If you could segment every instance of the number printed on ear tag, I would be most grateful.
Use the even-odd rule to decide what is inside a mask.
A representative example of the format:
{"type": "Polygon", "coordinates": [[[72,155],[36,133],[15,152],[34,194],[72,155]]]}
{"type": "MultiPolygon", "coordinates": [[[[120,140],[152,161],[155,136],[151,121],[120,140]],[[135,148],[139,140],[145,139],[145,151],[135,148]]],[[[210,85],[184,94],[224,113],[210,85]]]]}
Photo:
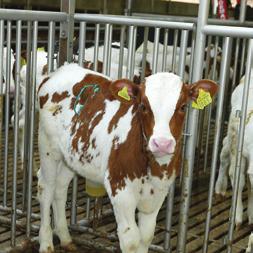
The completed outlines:
{"type": "Polygon", "coordinates": [[[195,102],[194,100],[192,103],[192,106],[193,108],[202,110],[203,109],[212,102],[212,99],[210,93],[202,89],[201,90],[200,88],[198,97],[195,102]]]}

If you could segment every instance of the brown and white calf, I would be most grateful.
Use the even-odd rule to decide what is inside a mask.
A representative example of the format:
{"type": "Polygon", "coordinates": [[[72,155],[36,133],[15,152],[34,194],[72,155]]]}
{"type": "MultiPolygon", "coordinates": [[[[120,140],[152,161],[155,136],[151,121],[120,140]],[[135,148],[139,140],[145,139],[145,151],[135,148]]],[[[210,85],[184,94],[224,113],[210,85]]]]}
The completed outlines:
{"type": "Polygon", "coordinates": [[[184,85],[179,76],[171,73],[158,73],[147,77],[144,84],[138,85],[126,79],[112,81],[107,77],[87,69],[83,69],[76,64],[70,64],[62,67],[49,77],[39,88],[40,117],[39,130],[39,143],[41,166],[38,175],[38,195],[41,209],[40,252],[53,252],[52,231],[50,225],[50,208],[52,204],[55,217],[55,231],[64,247],[70,245],[71,239],[67,226],[65,208],[68,186],[75,173],[104,185],[113,206],[121,249],[123,253],[146,253],[154,235],[157,214],[168,192],[170,186],[179,172],[179,167],[181,156],[181,139],[186,103],[190,100],[195,100],[200,88],[209,91],[212,97],[217,90],[217,85],[209,80],[201,80],[191,85],[184,85]],[[136,223],[135,215],[136,208],[138,212],[138,223],[136,223]]]}

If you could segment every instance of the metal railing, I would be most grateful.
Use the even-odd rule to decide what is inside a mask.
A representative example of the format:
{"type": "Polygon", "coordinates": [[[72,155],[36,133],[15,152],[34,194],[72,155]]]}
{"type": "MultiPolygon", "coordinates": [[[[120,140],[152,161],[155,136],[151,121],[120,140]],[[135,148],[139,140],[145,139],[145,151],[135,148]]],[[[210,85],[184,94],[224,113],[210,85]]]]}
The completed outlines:
{"type": "MultiPolygon", "coordinates": [[[[124,77],[132,79],[136,72],[135,68],[139,67],[142,81],[146,67],[148,51],[148,34],[154,32],[154,38],[151,53],[149,53],[153,73],[160,71],[173,71],[186,80],[186,67],[189,63],[189,82],[194,82],[204,77],[211,77],[219,82],[220,88],[216,106],[215,129],[210,175],[210,182],[206,218],[205,233],[203,237],[203,253],[208,252],[209,237],[211,225],[215,177],[217,170],[221,140],[224,134],[224,107],[229,107],[229,100],[226,96],[229,87],[236,87],[236,76],[241,76],[243,69],[238,72],[234,72],[232,85],[229,80],[229,74],[233,42],[235,46],[235,62],[233,66],[237,66],[239,57],[243,54],[242,63],[246,68],[245,83],[238,138],[239,142],[237,150],[236,178],[231,210],[228,236],[225,242],[228,252],[231,252],[233,245],[233,232],[240,171],[240,163],[243,150],[243,140],[247,110],[247,98],[252,58],[250,49],[253,37],[252,23],[241,22],[239,27],[233,22],[225,22],[222,26],[219,21],[208,20],[209,0],[204,0],[200,2],[198,19],[162,17],[146,15],[141,17],[83,14],[74,14],[34,11],[23,11],[0,9],[0,76],[5,76],[6,89],[3,89],[3,79],[0,77],[0,107],[4,95],[5,99],[5,106],[0,108],[1,124],[4,110],[5,118],[4,127],[0,124],[0,138],[4,132],[4,143],[2,201],[0,209],[11,214],[11,218],[2,219],[0,214],[0,220],[9,224],[11,228],[11,246],[16,244],[16,227],[24,227],[28,238],[32,231],[37,232],[38,226],[33,224],[33,219],[38,219],[39,215],[33,212],[32,203],[36,201],[32,193],[34,162],[34,148],[36,113],[36,91],[39,86],[36,82],[37,62],[37,51],[39,22],[48,22],[48,54],[47,63],[49,72],[54,71],[54,45],[56,29],[55,22],[61,22],[60,37],[67,39],[68,55],[64,57],[69,61],[73,59],[72,54],[74,22],[79,26],[79,41],[78,64],[82,66],[87,58],[87,49],[85,45],[89,30],[94,38],[93,58],[94,70],[98,71],[98,60],[104,61],[102,72],[107,75],[112,76],[112,44],[115,33],[120,31],[120,41],[118,59],[117,78],[124,77]],[[20,137],[20,107],[20,95],[21,43],[23,30],[26,30],[27,70],[23,98],[25,102],[24,135],[23,178],[22,187],[17,187],[18,164],[20,137]],[[16,66],[14,70],[15,85],[13,126],[14,144],[12,169],[9,163],[10,151],[10,115],[11,111],[10,100],[11,73],[13,69],[11,65],[11,43],[14,25],[16,48],[16,66]],[[140,58],[137,58],[136,45],[139,27],[144,28],[143,47],[140,58]],[[6,41],[7,57],[5,71],[3,67],[4,41],[6,41]],[[10,204],[8,196],[9,188],[8,177],[11,173],[12,195],[10,204]],[[211,45],[214,40],[213,62],[208,57],[211,45]],[[26,216],[26,224],[21,224],[17,219],[17,215],[26,216]],[[171,30],[173,31],[173,44],[168,46],[168,37],[171,30]],[[239,54],[240,43],[239,38],[244,39],[242,54],[239,54]],[[213,67],[209,76],[208,69],[203,77],[203,67],[208,68],[213,67]],[[95,29],[91,32],[86,24],[95,24],[95,29]],[[218,54],[218,47],[222,40],[222,55],[218,54]],[[22,197],[22,204],[17,204],[18,195],[22,197]],[[71,17],[71,27],[65,26],[71,17]],[[102,40],[105,44],[101,47],[98,42],[102,40]],[[125,54],[125,45],[127,45],[127,54],[125,54]],[[215,76],[217,66],[219,73],[215,76]],[[191,57],[187,63],[189,52],[191,57]],[[103,31],[104,38],[100,39],[103,31]]],[[[181,192],[180,210],[176,252],[180,253],[187,252],[186,248],[189,211],[191,201],[195,159],[204,144],[205,156],[204,162],[207,174],[209,134],[214,120],[211,113],[212,109],[209,106],[207,115],[201,120],[201,114],[196,110],[189,108],[187,121],[184,134],[184,161],[180,180],[181,192]],[[206,142],[198,129],[208,128],[206,142]],[[196,146],[198,150],[195,156],[196,146]]],[[[157,245],[151,245],[151,249],[161,252],[171,252],[171,237],[174,197],[176,184],[172,185],[166,204],[166,214],[164,247],[157,245]]],[[[72,189],[71,218],[70,227],[78,232],[88,231],[96,234],[94,230],[78,223],[77,214],[78,203],[77,199],[78,181],[77,177],[73,180],[72,189]]],[[[90,218],[90,200],[86,199],[86,217],[90,218]]],[[[115,239],[115,234],[108,234],[107,237],[115,239]]]]}

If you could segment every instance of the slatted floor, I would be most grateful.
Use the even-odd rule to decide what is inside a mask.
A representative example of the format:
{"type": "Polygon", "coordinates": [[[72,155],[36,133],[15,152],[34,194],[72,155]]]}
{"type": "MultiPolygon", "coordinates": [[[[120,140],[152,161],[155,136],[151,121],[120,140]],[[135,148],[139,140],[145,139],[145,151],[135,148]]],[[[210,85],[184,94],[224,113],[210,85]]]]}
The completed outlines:
{"type": "MultiPolygon", "coordinates": [[[[189,226],[187,234],[187,252],[192,253],[200,253],[203,245],[203,240],[205,229],[206,212],[207,208],[208,188],[209,183],[208,174],[200,173],[197,180],[195,177],[193,188],[193,193],[189,216],[189,226]]],[[[224,199],[214,199],[211,227],[209,238],[210,238],[208,252],[214,253],[227,252],[224,243],[228,229],[229,210],[231,201],[231,192],[230,190],[224,199]]],[[[243,223],[240,228],[235,231],[234,236],[234,242],[233,253],[244,252],[246,247],[251,228],[247,224],[246,208],[244,208],[244,217],[243,223]]],[[[74,238],[78,238],[77,243],[82,237],[85,242],[99,245],[114,246],[118,245],[117,241],[112,241],[93,234],[72,232],[74,238]]],[[[176,243],[180,202],[179,191],[177,188],[176,193],[173,217],[172,237],[171,242],[172,252],[176,252],[176,243]]],[[[165,225],[165,205],[160,211],[157,224],[155,236],[153,243],[162,246],[164,241],[165,225]]],[[[113,214],[105,215],[100,222],[97,231],[104,233],[115,233],[116,225],[113,214]]],[[[78,180],[78,220],[85,218],[85,204],[86,200],[84,192],[84,179],[78,180]]],[[[0,222],[0,252],[10,246],[10,227],[0,222]]],[[[10,130],[9,152],[10,150],[9,161],[10,170],[8,178],[8,206],[11,206],[12,174],[11,170],[13,162],[13,134],[10,130]]],[[[20,167],[18,171],[18,195],[17,202],[18,208],[22,209],[22,199],[20,193],[22,193],[22,172],[20,167]]],[[[39,213],[39,204],[36,200],[36,178],[33,181],[33,193],[34,199],[32,203],[32,209],[33,213],[39,213]]],[[[17,229],[17,244],[25,240],[25,231],[21,229],[17,229]]],[[[4,149],[2,144],[1,153],[0,174],[3,175],[3,157],[4,149]]],[[[68,219],[70,216],[70,208],[71,190],[69,193],[69,200],[67,204],[67,210],[68,219]]],[[[3,184],[1,176],[0,181],[0,203],[2,203],[3,184]]],[[[105,197],[104,202],[104,211],[111,208],[109,202],[105,197]]],[[[35,158],[39,162],[37,142],[35,145],[35,158]]],[[[0,217],[10,217],[10,214],[0,211],[0,217]]],[[[246,207],[247,191],[243,193],[244,206],[246,207]]],[[[86,252],[84,247],[79,246],[79,252],[86,252]]],[[[19,217],[19,221],[25,224],[25,218],[19,217]]],[[[102,251],[96,250],[93,252],[105,252],[104,248],[102,251]]],[[[39,220],[32,222],[39,225],[39,220]]],[[[58,247],[56,252],[63,252],[58,247]]],[[[19,161],[19,168],[22,163],[19,161]]],[[[91,206],[93,209],[93,200],[91,206]]],[[[91,253],[91,250],[86,251],[91,253]]]]}

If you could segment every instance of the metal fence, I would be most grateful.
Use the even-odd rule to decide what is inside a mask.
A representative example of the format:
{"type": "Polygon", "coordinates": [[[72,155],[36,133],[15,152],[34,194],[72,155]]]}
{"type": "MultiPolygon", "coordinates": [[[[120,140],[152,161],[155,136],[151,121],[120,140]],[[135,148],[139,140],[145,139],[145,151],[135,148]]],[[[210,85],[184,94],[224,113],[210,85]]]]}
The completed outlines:
{"type": "MultiPolygon", "coordinates": [[[[112,44],[116,38],[119,42],[119,48],[117,76],[132,79],[135,73],[135,67],[140,69],[141,79],[143,80],[147,61],[148,39],[150,34],[153,34],[152,56],[151,64],[153,73],[160,71],[173,71],[189,82],[193,82],[205,77],[217,80],[220,86],[218,98],[215,105],[202,112],[189,108],[184,133],[184,159],[181,176],[171,188],[164,207],[163,236],[162,242],[150,246],[152,250],[160,252],[208,252],[209,244],[213,242],[210,238],[212,218],[214,187],[222,139],[226,131],[231,93],[245,70],[245,82],[238,134],[237,160],[230,214],[228,222],[228,232],[224,231],[223,242],[216,242],[224,252],[241,252],[247,245],[234,247],[233,237],[235,222],[235,211],[239,184],[240,166],[243,144],[250,76],[253,56],[250,48],[253,42],[253,29],[248,22],[240,23],[248,26],[236,26],[235,22],[221,24],[218,22],[208,21],[209,0],[202,0],[199,7],[199,15],[197,19],[167,18],[155,16],[138,17],[83,14],[74,14],[74,6],[70,6],[69,13],[63,13],[9,10],[0,9],[0,76],[5,76],[6,88],[3,87],[3,79],[0,77],[0,138],[2,147],[0,155],[1,187],[0,223],[10,226],[11,247],[16,245],[17,231],[25,229],[27,238],[38,232],[40,218],[35,188],[36,180],[33,176],[35,164],[40,162],[37,156],[36,105],[36,82],[38,37],[41,23],[43,28],[48,27],[47,52],[48,72],[53,71],[55,67],[54,46],[56,39],[56,26],[60,25],[60,31],[57,35],[60,41],[59,64],[65,60],[73,62],[73,37],[75,26],[79,27],[78,46],[78,64],[83,66],[89,51],[86,47],[87,38],[94,43],[92,58],[94,70],[98,71],[98,60],[103,61],[102,73],[111,76],[113,69],[111,64],[112,44]],[[205,227],[202,234],[195,233],[201,242],[201,248],[195,251],[191,251],[187,247],[188,239],[189,215],[195,174],[198,182],[205,175],[210,176],[208,199],[205,211],[206,218],[205,227]],[[20,77],[22,49],[26,49],[27,66],[24,99],[25,103],[23,132],[20,131],[20,102],[21,96],[20,77]],[[136,50],[139,28],[143,30],[143,48],[138,59],[136,50]],[[11,42],[14,36],[16,42],[15,53],[16,63],[14,69],[11,65],[11,42]],[[173,222],[175,202],[179,195],[177,189],[181,192],[180,203],[177,214],[177,223],[173,222]],[[12,96],[11,91],[12,73],[14,73],[15,84],[14,107],[11,106],[12,96]],[[21,160],[19,150],[22,134],[24,138],[24,153],[21,160]],[[4,67],[4,45],[6,49],[6,64],[4,67]],[[100,41],[103,41],[103,52],[100,51],[100,41]],[[25,35],[26,44],[22,46],[21,42],[25,35]],[[171,48],[171,60],[166,59],[171,48]],[[175,240],[175,234],[178,239],[172,243],[172,236],[175,240]],[[127,46],[127,55],[123,52],[127,46]],[[234,71],[229,73],[232,66],[234,71]],[[188,64],[188,73],[185,72],[188,64]],[[11,113],[13,119],[11,124],[11,113]]],[[[116,237],[114,232],[104,234],[87,226],[87,220],[92,219],[91,210],[95,209],[99,199],[91,199],[80,192],[79,188],[83,186],[83,180],[74,177],[68,201],[68,209],[70,220],[70,226],[74,231],[88,232],[114,241],[116,237]],[[79,221],[85,214],[86,224],[79,221]]],[[[103,218],[112,213],[110,208],[102,213],[103,218]]],[[[115,246],[103,246],[109,250],[114,251],[115,246]]]]}

